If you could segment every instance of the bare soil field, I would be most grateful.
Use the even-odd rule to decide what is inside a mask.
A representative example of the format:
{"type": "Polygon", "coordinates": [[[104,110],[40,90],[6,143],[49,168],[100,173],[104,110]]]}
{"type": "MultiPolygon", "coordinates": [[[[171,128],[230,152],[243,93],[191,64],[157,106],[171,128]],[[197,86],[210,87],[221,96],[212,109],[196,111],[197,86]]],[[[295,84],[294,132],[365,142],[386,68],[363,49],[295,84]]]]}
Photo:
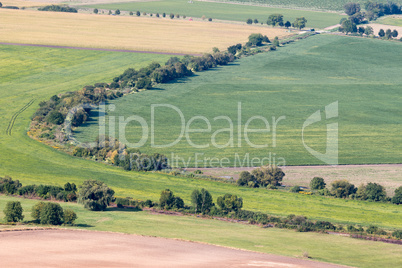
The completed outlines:
{"type": "MultiPolygon", "coordinates": [[[[358,186],[363,183],[374,182],[381,184],[385,187],[388,195],[392,196],[396,188],[402,186],[402,164],[383,164],[381,165],[350,165],[328,166],[287,166],[282,168],[286,175],[284,176],[283,184],[287,186],[293,186],[295,185],[308,187],[310,182],[313,177],[323,177],[328,187],[333,180],[345,179],[358,186]]],[[[205,169],[199,168],[206,175],[210,175],[220,177],[233,177],[234,179],[238,179],[240,173],[245,170],[250,171],[255,168],[209,168],[205,169]]],[[[193,167],[192,169],[188,169],[188,171],[197,170],[193,167]]]]}
{"type": "Polygon", "coordinates": [[[10,10],[0,9],[0,42],[49,45],[134,50],[147,51],[187,53],[191,54],[211,52],[213,47],[224,49],[231,45],[248,41],[248,36],[252,33],[262,33],[272,39],[276,36],[281,37],[289,34],[283,29],[256,26],[231,24],[203,21],[191,21],[183,19],[152,18],[121,16],[51,12],[45,12],[26,10],[10,10]]]}
{"type": "Polygon", "coordinates": [[[286,267],[290,268],[305,267],[345,267],[325,263],[268,254],[264,254],[184,241],[160,238],[131,235],[116,233],[62,230],[61,230],[37,230],[33,231],[18,231],[0,232],[0,255],[2,267],[140,267],[275,267],[286,267]]]}

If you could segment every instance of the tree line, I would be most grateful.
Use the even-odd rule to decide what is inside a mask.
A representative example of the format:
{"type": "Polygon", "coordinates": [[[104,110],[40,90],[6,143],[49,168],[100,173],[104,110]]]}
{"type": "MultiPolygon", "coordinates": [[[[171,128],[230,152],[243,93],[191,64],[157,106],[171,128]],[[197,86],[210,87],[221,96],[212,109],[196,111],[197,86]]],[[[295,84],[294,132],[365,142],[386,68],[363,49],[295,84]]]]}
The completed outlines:
{"type": "MultiPolygon", "coordinates": [[[[158,204],[150,200],[144,201],[133,200],[130,198],[115,198],[114,194],[114,190],[110,188],[103,182],[95,180],[86,180],[79,186],[78,203],[83,204],[86,209],[93,211],[103,211],[114,202],[120,208],[130,206],[139,210],[145,207],[157,207],[163,210],[172,210],[181,212],[187,214],[199,214],[213,217],[215,216],[244,221],[248,221],[251,224],[256,224],[273,227],[291,229],[301,232],[309,232],[314,231],[318,232],[339,231],[362,235],[364,234],[375,235],[390,235],[388,232],[375,226],[370,226],[365,229],[361,226],[334,224],[327,221],[312,221],[301,215],[297,216],[292,214],[285,217],[279,217],[259,212],[255,212],[242,209],[243,205],[243,199],[233,194],[228,193],[218,197],[215,204],[214,199],[208,190],[204,189],[194,189],[190,195],[191,206],[187,206],[182,198],[176,195],[169,188],[161,191],[158,204]]],[[[73,224],[77,217],[76,213],[69,209],[63,209],[60,204],[49,202],[39,202],[33,206],[31,215],[35,223],[56,225],[65,224],[73,224]]],[[[24,217],[22,207],[20,202],[11,201],[7,203],[4,210],[6,222],[13,222],[22,221],[24,217]]],[[[323,180],[314,178],[311,183],[312,187],[321,188],[326,186],[323,180]]],[[[391,234],[395,239],[402,239],[402,230],[396,230],[391,234]]]]}
{"type": "MultiPolygon", "coordinates": [[[[300,30],[306,27],[307,20],[304,17],[296,18],[294,22],[292,24],[289,20],[285,22],[282,14],[270,14],[266,22],[267,25],[283,27],[289,28],[291,26],[300,30]]],[[[254,20],[250,18],[246,20],[247,25],[248,24],[256,24],[260,23],[263,24],[263,22],[259,22],[258,19],[254,19],[254,20]]]]}
{"type": "Polygon", "coordinates": [[[54,5],[49,5],[42,7],[38,8],[39,11],[45,11],[62,12],[78,13],[77,9],[68,6],[54,5]]]}

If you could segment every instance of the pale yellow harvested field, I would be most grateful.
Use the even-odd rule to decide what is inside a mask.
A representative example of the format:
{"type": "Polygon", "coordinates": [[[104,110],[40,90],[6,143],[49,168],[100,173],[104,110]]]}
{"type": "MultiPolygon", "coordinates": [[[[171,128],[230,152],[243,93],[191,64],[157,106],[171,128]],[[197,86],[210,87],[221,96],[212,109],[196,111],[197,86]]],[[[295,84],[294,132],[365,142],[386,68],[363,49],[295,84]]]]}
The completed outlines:
{"type": "Polygon", "coordinates": [[[396,30],[398,31],[398,35],[397,38],[401,38],[402,36],[402,27],[400,26],[396,26],[380,24],[372,23],[367,25],[370,26],[374,29],[373,30],[375,35],[378,36],[378,33],[382,28],[385,32],[387,29],[391,29],[391,31],[396,30]]]}
{"type": "Polygon", "coordinates": [[[34,1],[26,0],[4,0],[0,1],[3,5],[4,6],[16,6],[20,8],[25,7],[31,7],[47,5],[49,4],[48,2],[44,2],[39,0],[32,0],[34,1]]]}
{"type": "Polygon", "coordinates": [[[285,30],[266,27],[210,22],[171,19],[100,15],[34,11],[24,10],[6,10],[0,9],[0,42],[36,44],[56,45],[101,48],[167,52],[196,53],[211,52],[213,46],[225,50],[228,46],[238,43],[245,43],[251,33],[262,33],[272,39],[276,36],[282,37],[288,34],[285,30]]]}

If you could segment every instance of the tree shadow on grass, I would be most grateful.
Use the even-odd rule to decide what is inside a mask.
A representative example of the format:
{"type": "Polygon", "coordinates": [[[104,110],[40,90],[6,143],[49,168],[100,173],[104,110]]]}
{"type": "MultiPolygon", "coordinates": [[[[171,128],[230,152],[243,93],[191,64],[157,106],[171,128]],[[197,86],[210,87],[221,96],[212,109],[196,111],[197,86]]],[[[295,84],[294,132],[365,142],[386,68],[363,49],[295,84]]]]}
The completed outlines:
{"type": "Polygon", "coordinates": [[[76,227],[85,228],[95,227],[96,226],[85,224],[75,224],[72,226],[76,227]]]}
{"type": "Polygon", "coordinates": [[[111,212],[117,211],[120,212],[138,212],[142,211],[142,209],[134,207],[125,207],[121,208],[117,207],[109,207],[104,211],[111,212]]]}

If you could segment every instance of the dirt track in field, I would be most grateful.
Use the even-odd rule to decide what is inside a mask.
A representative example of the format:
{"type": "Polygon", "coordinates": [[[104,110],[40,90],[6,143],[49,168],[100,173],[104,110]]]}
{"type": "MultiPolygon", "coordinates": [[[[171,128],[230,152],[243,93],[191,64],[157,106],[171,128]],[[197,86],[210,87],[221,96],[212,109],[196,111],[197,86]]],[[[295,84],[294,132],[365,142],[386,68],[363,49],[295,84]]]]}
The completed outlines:
{"type": "Polygon", "coordinates": [[[210,245],[169,239],[131,235],[116,233],[81,231],[65,230],[38,230],[34,231],[20,231],[0,232],[0,258],[2,267],[285,267],[289,268],[310,267],[328,268],[341,266],[294,258],[232,249],[210,245]]]}

